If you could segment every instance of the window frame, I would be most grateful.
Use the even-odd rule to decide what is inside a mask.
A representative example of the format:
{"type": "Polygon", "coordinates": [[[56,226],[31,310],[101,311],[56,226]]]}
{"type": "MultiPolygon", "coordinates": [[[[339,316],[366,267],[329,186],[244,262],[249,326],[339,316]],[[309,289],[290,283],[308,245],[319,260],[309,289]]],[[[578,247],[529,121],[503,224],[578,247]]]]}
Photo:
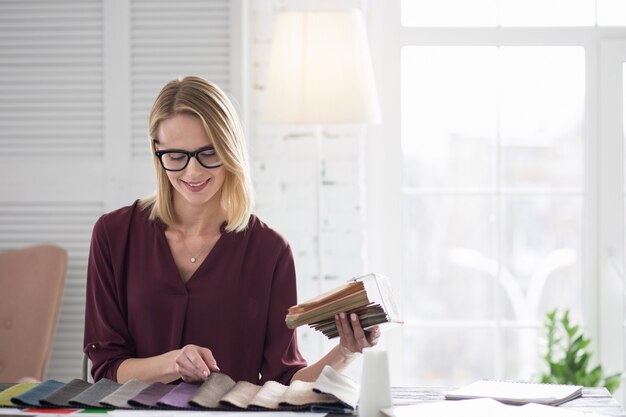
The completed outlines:
{"type": "MultiPolygon", "coordinates": [[[[601,85],[601,77],[605,76],[601,60],[603,40],[613,38],[626,39],[626,27],[504,27],[436,28],[402,27],[400,17],[400,0],[371,3],[368,15],[368,26],[375,73],[382,109],[382,123],[369,129],[366,163],[372,170],[367,170],[368,206],[370,221],[368,248],[370,267],[375,270],[383,271],[391,277],[395,291],[404,295],[401,242],[403,229],[402,196],[402,166],[400,104],[400,54],[402,46],[582,46],[585,50],[585,117],[583,135],[584,168],[583,187],[584,196],[582,257],[583,267],[582,298],[584,319],[587,334],[593,339],[592,351],[600,353],[593,356],[611,372],[623,369],[624,360],[622,336],[618,348],[610,347],[617,334],[623,335],[622,292],[617,293],[606,285],[607,253],[617,254],[613,263],[622,267],[617,273],[623,283],[623,240],[605,232],[613,229],[621,231],[618,236],[623,236],[624,225],[623,196],[623,162],[621,141],[606,141],[607,133],[599,128],[606,124],[608,115],[599,113],[609,87],[601,85]],[[606,318],[619,310],[619,320],[606,318]],[[615,206],[616,198],[620,198],[620,206],[615,206]],[[616,169],[621,175],[615,180],[616,169]]],[[[402,328],[386,333],[384,343],[390,350],[392,383],[403,384],[404,379],[403,352],[411,347],[403,345],[402,328]]]]}

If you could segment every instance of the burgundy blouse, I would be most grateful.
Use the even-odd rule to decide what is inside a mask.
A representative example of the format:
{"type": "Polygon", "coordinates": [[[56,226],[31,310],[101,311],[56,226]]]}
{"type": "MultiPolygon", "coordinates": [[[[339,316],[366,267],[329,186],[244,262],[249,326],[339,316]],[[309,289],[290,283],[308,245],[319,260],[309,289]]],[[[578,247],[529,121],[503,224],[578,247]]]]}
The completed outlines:
{"type": "Polygon", "coordinates": [[[162,222],[149,220],[147,212],[136,203],[102,216],[94,226],[88,265],[84,344],[84,351],[92,362],[92,374],[95,381],[105,377],[117,381],[117,368],[125,359],[152,357],[191,343],[211,349],[221,371],[237,381],[243,380],[258,384],[272,379],[287,385],[296,371],[307,365],[298,349],[296,333],[286,327],[284,319],[288,308],[296,303],[296,287],[294,263],[290,247],[282,237],[253,215],[246,230],[238,233],[226,232],[223,224],[221,236],[209,254],[186,283],[180,277],[164,233],[165,226],[162,222]]]}

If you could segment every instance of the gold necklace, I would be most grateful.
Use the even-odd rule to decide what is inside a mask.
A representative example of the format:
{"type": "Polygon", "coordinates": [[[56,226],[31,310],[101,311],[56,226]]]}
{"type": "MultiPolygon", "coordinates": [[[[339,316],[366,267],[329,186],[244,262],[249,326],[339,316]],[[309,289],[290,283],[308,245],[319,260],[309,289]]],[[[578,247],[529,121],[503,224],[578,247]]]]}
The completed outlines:
{"type": "Polygon", "coordinates": [[[180,236],[182,242],[187,251],[190,256],[190,262],[192,263],[196,263],[198,259],[198,258],[203,252],[204,251],[200,251],[197,255],[193,255],[187,244],[186,244],[184,235],[181,231],[177,230],[180,236]]]}

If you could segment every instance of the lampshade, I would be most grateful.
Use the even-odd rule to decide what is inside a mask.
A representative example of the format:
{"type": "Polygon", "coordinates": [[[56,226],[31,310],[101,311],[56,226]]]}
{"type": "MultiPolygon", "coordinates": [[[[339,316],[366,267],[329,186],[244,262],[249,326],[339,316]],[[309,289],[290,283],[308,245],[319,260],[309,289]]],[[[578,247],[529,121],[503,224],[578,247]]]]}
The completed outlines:
{"type": "Polygon", "coordinates": [[[327,12],[283,12],[278,15],[274,32],[273,45],[267,81],[266,101],[263,114],[265,121],[276,123],[377,123],[381,119],[363,18],[359,9],[327,12]]]}

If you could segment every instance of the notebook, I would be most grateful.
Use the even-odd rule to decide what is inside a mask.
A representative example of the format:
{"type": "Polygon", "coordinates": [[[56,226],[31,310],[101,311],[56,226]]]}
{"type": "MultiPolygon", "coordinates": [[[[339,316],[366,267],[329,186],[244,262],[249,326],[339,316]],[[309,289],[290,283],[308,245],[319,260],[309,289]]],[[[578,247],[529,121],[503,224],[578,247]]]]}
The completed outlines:
{"type": "Polygon", "coordinates": [[[578,397],[582,395],[582,386],[532,383],[511,381],[480,380],[462,388],[446,393],[444,397],[448,400],[458,400],[480,398],[491,398],[507,404],[519,404],[535,403],[547,405],[559,405],[578,397]]]}
{"type": "Polygon", "coordinates": [[[429,401],[411,405],[382,409],[381,412],[385,417],[414,417],[418,416],[437,417],[535,417],[602,417],[598,414],[586,411],[575,411],[570,408],[556,407],[532,403],[521,405],[506,405],[489,398],[482,398],[478,399],[453,401],[429,401]]]}

